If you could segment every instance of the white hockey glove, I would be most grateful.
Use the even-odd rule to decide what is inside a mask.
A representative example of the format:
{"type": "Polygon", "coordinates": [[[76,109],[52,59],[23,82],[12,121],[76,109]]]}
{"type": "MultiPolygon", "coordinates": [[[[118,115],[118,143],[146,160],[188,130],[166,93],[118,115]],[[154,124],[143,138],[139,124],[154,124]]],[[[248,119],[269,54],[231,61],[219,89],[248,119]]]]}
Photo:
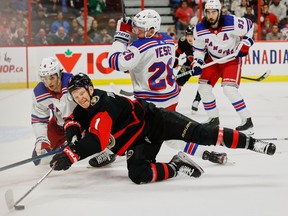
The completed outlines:
{"type": "Polygon", "coordinates": [[[126,17],[125,23],[121,17],[121,19],[117,21],[117,25],[116,30],[114,37],[114,41],[119,41],[123,43],[128,43],[131,37],[130,34],[132,31],[132,19],[130,17],[126,17]]]}
{"type": "MultiPolygon", "coordinates": [[[[43,137],[38,137],[36,140],[35,146],[32,153],[32,157],[35,157],[40,155],[45,154],[51,151],[50,141],[49,141],[47,137],[45,137],[41,136],[43,137]]],[[[38,160],[32,161],[34,162],[35,166],[39,165],[41,160],[40,159],[38,160]]]]}
{"type": "Polygon", "coordinates": [[[240,42],[235,52],[235,56],[236,58],[241,57],[243,57],[247,55],[249,51],[249,49],[254,43],[253,39],[246,36],[244,36],[242,40],[240,42]]]}

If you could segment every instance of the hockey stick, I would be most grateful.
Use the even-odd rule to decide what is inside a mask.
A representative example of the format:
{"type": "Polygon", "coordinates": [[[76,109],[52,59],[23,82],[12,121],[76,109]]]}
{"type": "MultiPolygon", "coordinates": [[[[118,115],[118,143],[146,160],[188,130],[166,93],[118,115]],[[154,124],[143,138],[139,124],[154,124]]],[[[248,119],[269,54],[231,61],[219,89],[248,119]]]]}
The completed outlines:
{"type": "Polygon", "coordinates": [[[122,16],[124,22],[126,22],[126,13],[124,0],[121,0],[121,4],[122,16]]]}
{"type": "MultiPolygon", "coordinates": [[[[122,89],[121,89],[113,83],[110,83],[110,86],[113,91],[119,94],[130,97],[134,95],[133,92],[129,92],[122,89]]],[[[264,74],[257,78],[253,78],[242,76],[241,77],[242,79],[246,79],[247,80],[259,82],[265,79],[271,74],[271,70],[269,68],[264,74]]],[[[188,75],[189,73],[184,72],[183,74],[188,75]]],[[[181,76],[177,76],[177,78],[183,77],[181,73],[181,76]]]]}
{"type": "Polygon", "coordinates": [[[279,141],[284,140],[288,140],[288,138],[282,138],[272,137],[270,138],[257,138],[260,140],[275,140],[279,141]]]}
{"type": "Polygon", "coordinates": [[[14,210],[24,210],[25,208],[25,206],[23,205],[16,205],[19,203],[28,195],[50,174],[53,170],[55,165],[55,163],[50,170],[34,185],[19,199],[15,202],[14,201],[14,197],[12,189],[8,189],[5,194],[5,198],[8,209],[10,210],[14,208],[16,209],[14,210]]]}
{"type": "Polygon", "coordinates": [[[271,73],[271,71],[269,68],[264,74],[257,78],[254,78],[242,76],[240,77],[243,79],[254,81],[260,82],[261,81],[268,77],[271,73]]]}
{"type": "MultiPolygon", "coordinates": [[[[220,59],[218,59],[209,63],[206,64],[201,67],[203,69],[210,66],[215,64],[218,63],[225,61],[230,61],[235,58],[234,54],[230,54],[220,59]]],[[[119,94],[121,94],[130,97],[134,95],[134,93],[133,92],[129,92],[121,89],[113,83],[110,83],[110,86],[113,91],[119,94]]],[[[189,70],[175,77],[178,78],[185,76],[189,74],[191,74],[192,70],[189,70]]]]}
{"type": "MultiPolygon", "coordinates": [[[[224,57],[213,61],[201,66],[201,69],[203,69],[211,66],[215,64],[220,63],[228,62],[234,59],[235,57],[235,55],[233,54],[229,54],[231,55],[228,55],[224,57]]],[[[188,70],[190,71],[187,71],[176,76],[176,79],[183,77],[187,75],[192,75],[193,70],[188,70]]]]}
{"type": "MultiPolygon", "coordinates": [[[[30,158],[14,163],[0,168],[0,171],[6,170],[11,168],[25,164],[36,160],[40,160],[41,159],[60,152],[68,145],[69,145],[66,140],[61,147],[61,148],[55,150],[56,147],[53,148],[52,151],[49,152],[45,154],[39,155],[35,157],[30,158]]],[[[73,144],[77,142],[77,138],[76,135],[74,135],[70,144],[73,144]]]]}
{"type": "MultiPolygon", "coordinates": [[[[265,79],[271,74],[271,70],[269,69],[262,74],[262,75],[257,78],[253,78],[249,77],[241,76],[242,79],[246,79],[247,80],[259,82],[265,79]]],[[[189,68],[191,67],[183,65],[182,66],[182,67],[189,68]]],[[[179,77],[178,75],[177,78],[182,77],[182,73],[179,77]]],[[[186,73],[185,73],[186,75],[188,74],[186,73]]]]}
{"type": "Polygon", "coordinates": [[[14,163],[0,168],[0,171],[2,171],[18,166],[31,162],[37,160],[50,156],[62,151],[64,149],[62,148],[55,150],[49,152],[45,154],[40,155],[35,157],[30,158],[14,163]]]}

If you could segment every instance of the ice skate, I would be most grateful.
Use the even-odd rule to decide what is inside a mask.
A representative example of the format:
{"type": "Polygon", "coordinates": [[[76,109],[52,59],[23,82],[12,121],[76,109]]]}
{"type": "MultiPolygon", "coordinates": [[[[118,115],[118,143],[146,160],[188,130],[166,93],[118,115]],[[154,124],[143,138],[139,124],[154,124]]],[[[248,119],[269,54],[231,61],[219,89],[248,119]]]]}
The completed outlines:
{"type": "Polygon", "coordinates": [[[200,102],[198,100],[194,100],[192,104],[192,107],[191,108],[193,112],[197,112],[198,111],[198,107],[200,102]]]}
{"type": "Polygon", "coordinates": [[[95,155],[94,157],[89,160],[89,164],[93,167],[101,167],[109,164],[115,161],[116,157],[116,155],[114,154],[110,154],[104,151],[99,154],[95,155]]]}
{"type": "Polygon", "coordinates": [[[204,173],[203,169],[191,159],[184,153],[183,152],[179,152],[178,154],[174,156],[170,162],[177,170],[178,171],[183,173],[191,177],[193,177],[192,176],[196,178],[200,177],[202,173],[204,173]]]}
{"type": "Polygon", "coordinates": [[[206,151],[203,152],[202,159],[204,160],[208,160],[213,163],[221,164],[223,165],[227,163],[227,154],[225,153],[220,153],[212,151],[210,152],[206,150],[206,151]]]}
{"type": "Polygon", "coordinates": [[[253,151],[269,155],[274,155],[274,154],[276,150],[276,145],[272,143],[266,142],[261,140],[255,139],[253,149],[252,149],[253,151]]]}
{"type": "Polygon", "coordinates": [[[248,135],[253,135],[254,133],[252,120],[251,118],[247,118],[247,119],[242,120],[242,122],[240,126],[236,127],[236,130],[240,132],[244,133],[248,135]]]}
{"type": "Polygon", "coordinates": [[[202,123],[204,124],[209,124],[211,126],[216,127],[220,125],[219,117],[214,117],[216,118],[210,118],[205,122],[202,123]]]}

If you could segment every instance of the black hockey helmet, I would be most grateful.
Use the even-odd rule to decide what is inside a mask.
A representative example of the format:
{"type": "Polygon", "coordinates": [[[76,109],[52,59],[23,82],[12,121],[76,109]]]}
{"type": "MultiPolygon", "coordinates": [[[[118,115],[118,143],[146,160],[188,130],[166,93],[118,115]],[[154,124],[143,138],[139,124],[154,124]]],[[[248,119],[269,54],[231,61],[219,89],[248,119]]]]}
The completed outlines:
{"type": "Polygon", "coordinates": [[[190,25],[186,28],[185,33],[187,35],[193,35],[193,33],[194,27],[190,25]]]}
{"type": "Polygon", "coordinates": [[[79,73],[71,78],[70,79],[68,82],[68,90],[70,94],[76,89],[79,88],[84,87],[89,93],[89,86],[92,86],[93,88],[93,84],[92,82],[88,75],[87,75],[83,73],[79,73]]]}

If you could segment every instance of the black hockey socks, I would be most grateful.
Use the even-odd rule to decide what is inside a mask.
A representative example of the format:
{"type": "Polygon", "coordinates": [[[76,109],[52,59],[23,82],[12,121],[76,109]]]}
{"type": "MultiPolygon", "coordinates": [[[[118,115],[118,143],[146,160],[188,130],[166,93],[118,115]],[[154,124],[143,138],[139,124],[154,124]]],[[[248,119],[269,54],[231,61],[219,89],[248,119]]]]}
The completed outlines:
{"type": "Polygon", "coordinates": [[[218,136],[216,145],[222,145],[228,148],[234,148],[232,149],[239,148],[243,148],[248,149],[252,142],[250,137],[236,130],[225,128],[219,128],[218,136]]]}

